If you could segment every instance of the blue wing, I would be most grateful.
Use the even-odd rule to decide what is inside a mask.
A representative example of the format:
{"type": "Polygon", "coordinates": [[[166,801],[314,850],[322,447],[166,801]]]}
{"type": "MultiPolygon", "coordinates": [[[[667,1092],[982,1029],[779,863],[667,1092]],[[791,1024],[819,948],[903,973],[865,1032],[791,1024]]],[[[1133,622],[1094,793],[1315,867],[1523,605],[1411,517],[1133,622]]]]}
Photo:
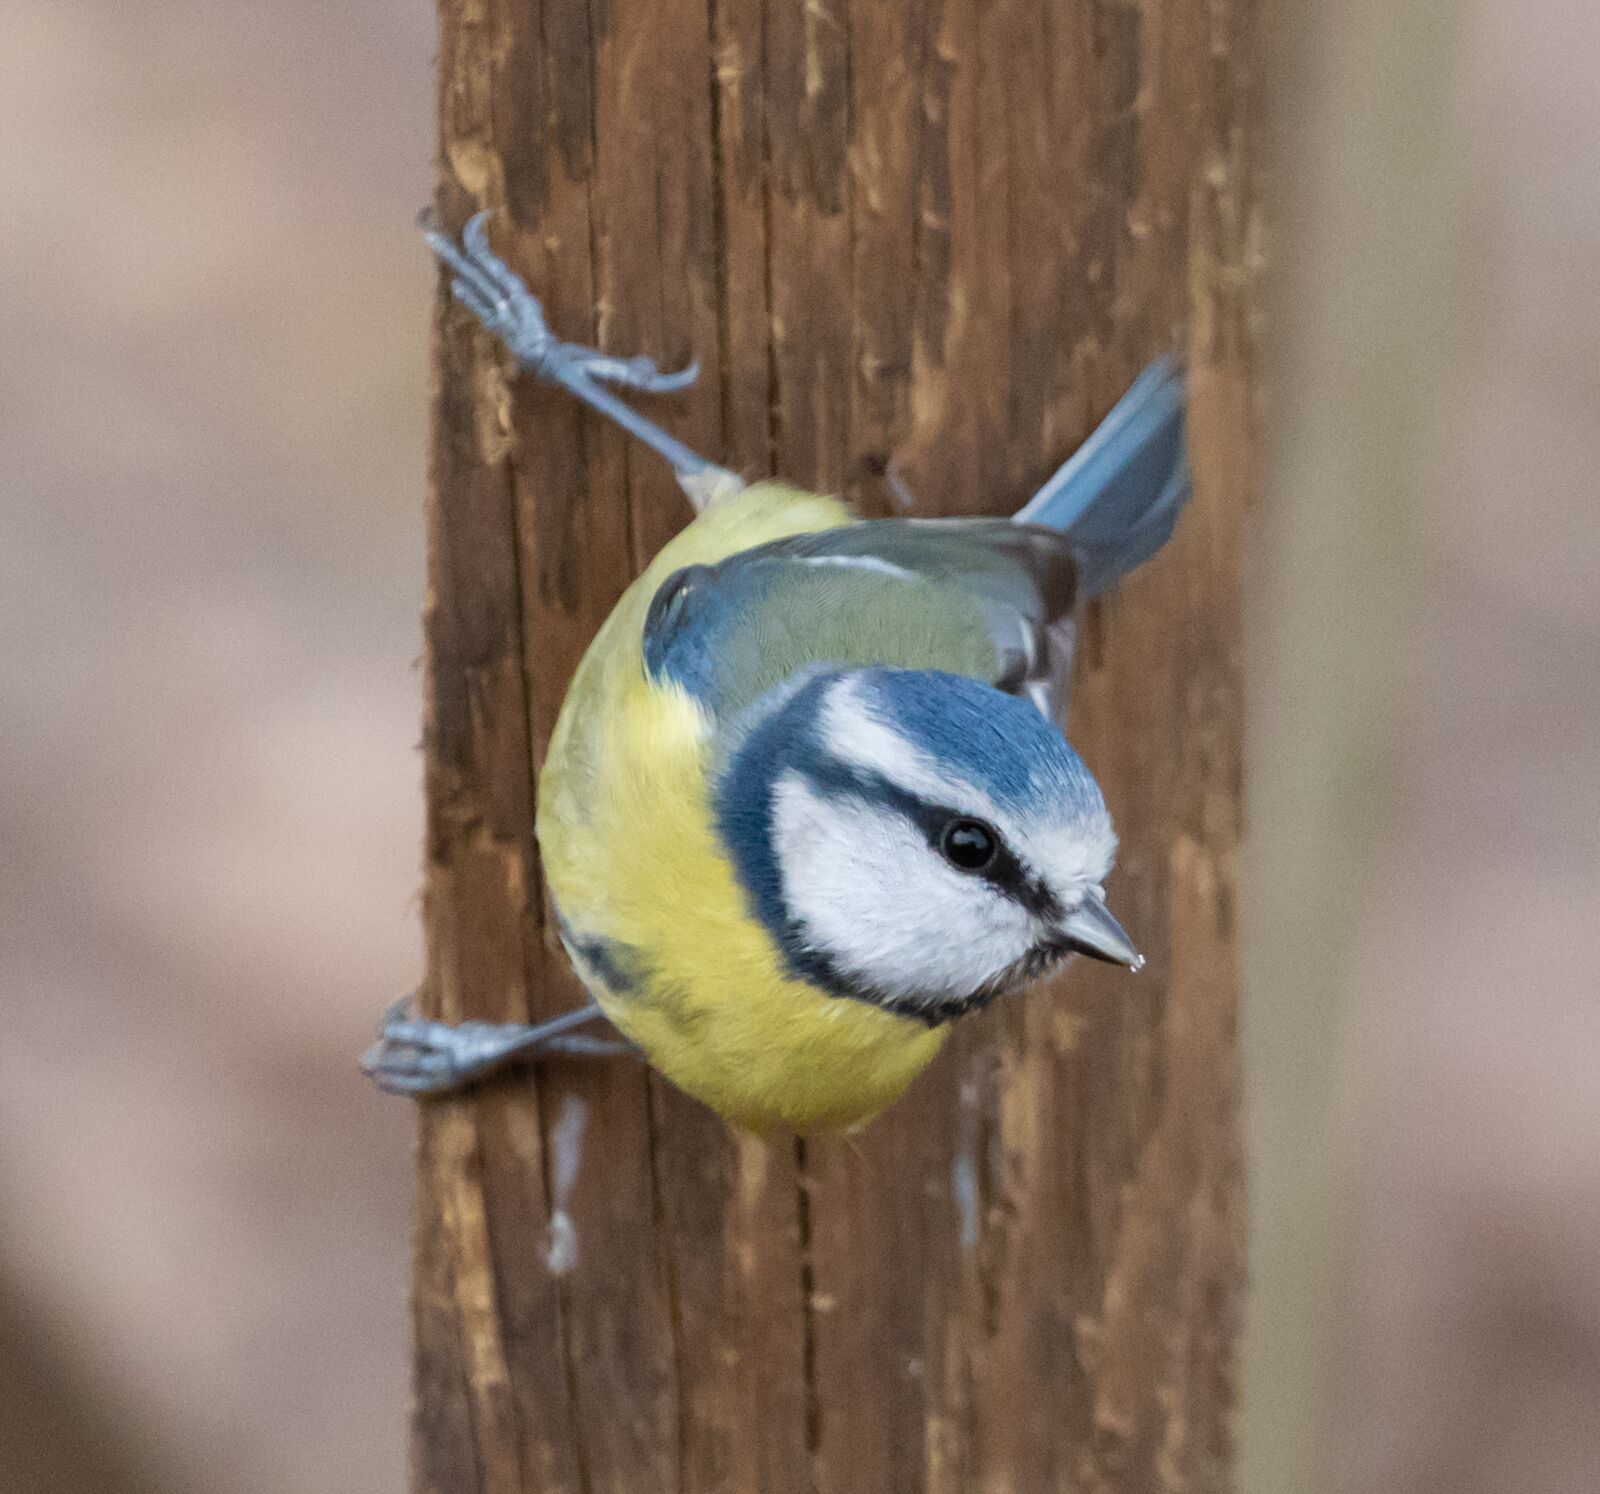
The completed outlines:
{"type": "Polygon", "coordinates": [[[654,677],[671,679],[718,715],[733,712],[810,664],[936,669],[977,678],[1017,694],[1046,673],[1050,627],[1070,613],[1075,566],[1069,542],[1061,535],[1000,519],[872,521],[790,537],[742,552],[714,565],[691,566],[671,575],[655,595],[645,624],[643,646],[646,667],[654,677]]]}
{"type": "Polygon", "coordinates": [[[1163,359],[1144,372],[1088,440],[1014,519],[875,520],[792,536],[669,576],[652,601],[642,643],[649,673],[675,682],[719,715],[735,711],[809,665],[882,665],[965,674],[1033,700],[1045,714],[1059,714],[1070,671],[1074,602],[1098,594],[1164,544],[1190,491],[1181,366],[1163,359]]]}

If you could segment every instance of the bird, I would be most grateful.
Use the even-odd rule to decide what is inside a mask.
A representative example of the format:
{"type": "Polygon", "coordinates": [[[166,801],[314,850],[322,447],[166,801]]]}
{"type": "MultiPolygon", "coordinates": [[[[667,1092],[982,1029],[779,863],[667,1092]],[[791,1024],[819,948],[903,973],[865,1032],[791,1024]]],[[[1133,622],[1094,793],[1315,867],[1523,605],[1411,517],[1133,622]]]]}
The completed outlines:
{"type": "Polygon", "coordinates": [[[745,481],[685,446],[616,393],[658,394],[688,387],[698,366],[664,374],[649,358],[621,359],[557,339],[530,289],[492,249],[482,212],[455,238],[422,224],[457,301],[504,345],[520,369],[568,391],[666,459],[697,512],[623,594],[582,659],[559,712],[539,779],[536,834],[562,943],[591,1003],[542,1024],[439,1023],[393,1007],[364,1066],[382,1088],[416,1097],[451,1092],[519,1059],[633,1052],[742,1131],[853,1132],[896,1102],[942,1047],[954,1023],[1078,955],[1138,970],[1144,961],[1105,900],[1118,843],[1101,789],[1060,728],[1071,664],[1074,610],[1154,554],[1170,536],[1190,491],[1182,362],[1165,356],[1150,364],[1087,440],[1013,517],[859,519],[842,501],[773,480],[745,481]],[[603,1016],[621,1040],[581,1030],[603,1016]]]}

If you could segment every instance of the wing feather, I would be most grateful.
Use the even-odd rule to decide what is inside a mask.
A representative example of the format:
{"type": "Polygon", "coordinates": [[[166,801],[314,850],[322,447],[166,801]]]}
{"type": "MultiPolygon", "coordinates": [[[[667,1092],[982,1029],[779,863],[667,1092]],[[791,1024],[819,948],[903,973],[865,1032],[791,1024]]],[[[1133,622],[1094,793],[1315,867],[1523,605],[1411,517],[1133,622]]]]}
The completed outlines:
{"type": "Polygon", "coordinates": [[[869,521],[786,537],[711,564],[688,567],[671,575],[655,594],[645,623],[644,656],[651,674],[673,679],[719,716],[738,709],[807,666],[883,664],[903,668],[935,668],[975,677],[1037,703],[1047,715],[1058,709],[1070,665],[1071,619],[1077,571],[1071,543],[1056,531],[1000,519],[869,521]]]}

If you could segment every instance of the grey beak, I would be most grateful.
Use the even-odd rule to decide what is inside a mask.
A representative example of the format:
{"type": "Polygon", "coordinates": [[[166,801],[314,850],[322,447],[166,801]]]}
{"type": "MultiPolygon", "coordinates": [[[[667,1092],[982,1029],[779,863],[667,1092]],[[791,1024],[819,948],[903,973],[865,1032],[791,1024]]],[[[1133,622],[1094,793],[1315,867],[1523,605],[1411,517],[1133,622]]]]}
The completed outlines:
{"type": "Polygon", "coordinates": [[[1145,962],[1122,927],[1106,908],[1102,895],[1096,889],[1060,924],[1061,932],[1072,949],[1097,960],[1124,965],[1134,971],[1140,970],[1145,962]]]}

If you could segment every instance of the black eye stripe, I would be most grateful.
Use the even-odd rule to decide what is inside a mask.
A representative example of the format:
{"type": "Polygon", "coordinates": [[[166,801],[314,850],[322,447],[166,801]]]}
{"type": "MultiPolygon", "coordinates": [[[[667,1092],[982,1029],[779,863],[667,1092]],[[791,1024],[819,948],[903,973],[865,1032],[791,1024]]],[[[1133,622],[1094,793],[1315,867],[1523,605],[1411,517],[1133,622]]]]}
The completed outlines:
{"type": "MultiPolygon", "coordinates": [[[[882,775],[819,753],[799,766],[809,784],[824,797],[848,797],[886,805],[915,826],[935,852],[942,855],[941,840],[953,822],[974,822],[971,816],[951,806],[931,803],[891,782],[882,775]]],[[[984,867],[966,873],[988,883],[1041,920],[1052,921],[1063,915],[1062,906],[1048,886],[1021,861],[997,830],[995,854],[984,867]]]]}

